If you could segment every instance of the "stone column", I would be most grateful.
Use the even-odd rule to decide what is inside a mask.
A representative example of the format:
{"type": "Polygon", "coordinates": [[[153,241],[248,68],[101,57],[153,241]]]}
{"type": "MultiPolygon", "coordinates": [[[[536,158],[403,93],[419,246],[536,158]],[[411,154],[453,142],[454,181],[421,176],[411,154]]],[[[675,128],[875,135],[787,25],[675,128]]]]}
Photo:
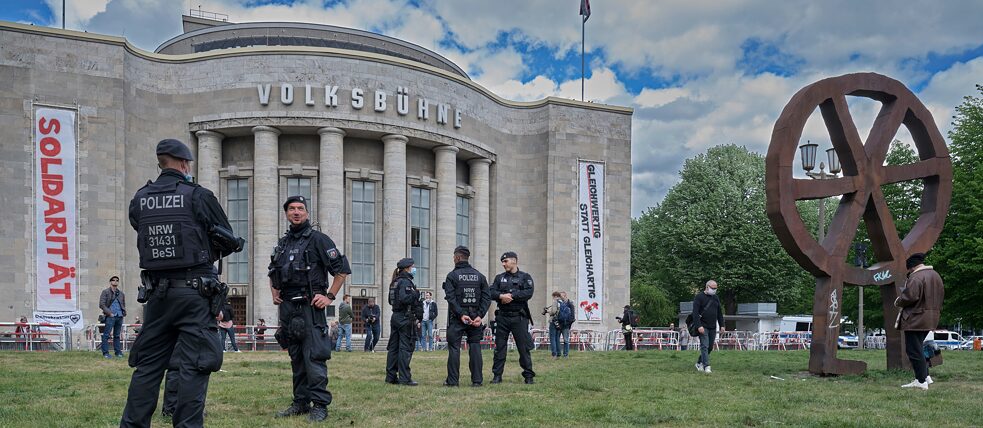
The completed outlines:
{"type": "MultiPolygon", "coordinates": [[[[407,227],[406,158],[406,146],[408,138],[402,135],[389,134],[382,137],[384,148],[383,213],[383,249],[382,270],[383,274],[381,295],[388,296],[388,288],[392,272],[401,258],[407,257],[408,251],[406,239],[407,227]]],[[[388,337],[389,327],[389,322],[392,312],[392,308],[383,296],[378,303],[383,307],[382,335],[388,337]]]]}
{"type": "Polygon", "coordinates": [[[251,129],[254,135],[254,166],[252,187],[253,225],[252,254],[253,286],[254,318],[263,318],[267,320],[278,320],[276,307],[272,302],[269,289],[268,269],[269,257],[281,233],[280,227],[282,212],[280,206],[278,186],[279,182],[278,171],[278,137],[281,131],[267,126],[257,126],[251,129]]]}
{"type": "Polygon", "coordinates": [[[457,195],[456,154],[459,150],[457,147],[446,145],[435,147],[435,177],[438,182],[436,197],[436,216],[436,251],[434,257],[435,263],[432,267],[434,275],[434,299],[442,309],[439,314],[434,324],[447,323],[440,315],[446,314],[445,294],[442,286],[443,280],[454,267],[453,262],[453,251],[456,246],[456,199],[457,195]]]}
{"type": "Polygon", "coordinates": [[[217,195],[225,193],[219,190],[219,171],[222,162],[221,155],[222,141],[225,135],[212,131],[202,130],[195,133],[198,141],[198,148],[196,160],[197,170],[197,183],[202,186],[210,190],[217,195]]]}
{"type": "Polygon", "coordinates": [[[345,230],[344,217],[345,193],[343,147],[344,131],[337,128],[327,127],[318,130],[320,138],[319,174],[318,189],[317,220],[320,224],[322,231],[328,235],[336,244],[341,251],[345,252],[345,230]]]}
{"type": "Polygon", "coordinates": [[[473,237],[472,242],[472,264],[491,281],[494,275],[489,270],[490,251],[489,241],[489,168],[492,160],[484,158],[477,158],[469,161],[470,171],[470,184],[474,190],[472,216],[471,220],[473,237]]]}

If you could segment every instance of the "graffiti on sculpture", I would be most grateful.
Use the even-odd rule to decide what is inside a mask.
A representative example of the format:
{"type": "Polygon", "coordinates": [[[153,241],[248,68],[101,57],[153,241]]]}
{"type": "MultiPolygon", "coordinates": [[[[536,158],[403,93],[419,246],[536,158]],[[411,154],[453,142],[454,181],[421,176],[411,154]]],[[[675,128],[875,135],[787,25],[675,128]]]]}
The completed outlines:
{"type": "MultiPolygon", "coordinates": [[[[940,235],[949,205],[952,187],[952,168],[948,150],[930,112],[912,92],[898,81],[876,73],[856,73],[825,79],[804,87],[791,98],[775,124],[766,159],[767,214],[773,229],[785,249],[800,266],[816,277],[813,312],[813,333],[809,365],[810,372],[821,375],[858,374],[866,371],[866,362],[837,359],[837,341],[842,313],[841,300],[844,286],[876,286],[880,288],[885,320],[895,319],[897,311],[893,304],[905,277],[891,272],[905,272],[904,262],[910,254],[929,251],[940,235]],[[818,107],[834,150],[840,159],[843,175],[832,179],[816,180],[794,177],[797,149],[807,120],[818,107]],[[913,180],[922,180],[921,212],[911,231],[904,237],[899,236],[881,189],[883,185],[913,180]],[[839,197],[839,202],[826,234],[820,243],[808,230],[796,206],[796,201],[828,198],[839,197]],[[866,140],[862,140],[848,106],[848,97],[861,97],[880,102],[881,107],[866,140]],[[920,161],[906,165],[885,165],[888,148],[902,125],[911,136],[920,161]],[[846,258],[861,222],[865,223],[877,263],[866,268],[847,263],[846,258]]],[[[891,325],[884,325],[887,341],[887,368],[905,368],[903,335],[891,325]]]]}

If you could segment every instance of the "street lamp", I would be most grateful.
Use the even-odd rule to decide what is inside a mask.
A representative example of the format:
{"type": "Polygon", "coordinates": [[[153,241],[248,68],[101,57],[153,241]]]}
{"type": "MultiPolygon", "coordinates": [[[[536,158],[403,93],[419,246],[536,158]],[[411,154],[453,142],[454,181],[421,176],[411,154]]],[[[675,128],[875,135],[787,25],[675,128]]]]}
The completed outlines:
{"type": "MultiPolygon", "coordinates": [[[[864,290],[862,286],[858,286],[859,291],[858,310],[858,349],[863,350],[865,347],[864,310],[864,290]]],[[[866,243],[859,242],[854,245],[855,253],[855,259],[857,267],[865,268],[867,267],[866,260],[866,253],[867,247],[866,243]]]]}
{"type": "MultiPolygon", "coordinates": [[[[816,173],[811,172],[815,167],[815,163],[818,145],[807,140],[807,143],[800,146],[800,152],[803,169],[806,171],[806,175],[814,179],[827,179],[838,178],[841,168],[837,155],[834,148],[830,148],[826,150],[829,167],[829,173],[825,172],[826,164],[820,161],[819,167],[820,171],[816,173]]],[[[819,201],[819,215],[817,239],[821,244],[825,237],[825,197],[819,201]]]]}

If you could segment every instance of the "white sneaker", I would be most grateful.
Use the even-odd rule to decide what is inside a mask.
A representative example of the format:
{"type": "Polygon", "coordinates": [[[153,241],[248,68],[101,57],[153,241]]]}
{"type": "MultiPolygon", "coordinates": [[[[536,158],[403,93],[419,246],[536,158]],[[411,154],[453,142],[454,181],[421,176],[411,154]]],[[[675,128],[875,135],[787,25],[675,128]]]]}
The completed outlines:
{"type": "Polygon", "coordinates": [[[702,363],[696,363],[695,366],[697,370],[702,372],[704,371],[704,367],[702,363]]]}
{"type": "Polygon", "coordinates": [[[928,376],[927,375],[925,384],[926,383],[930,385],[934,383],[934,382],[931,376],[928,376]]]}
{"type": "Polygon", "coordinates": [[[927,381],[923,383],[916,380],[904,385],[902,385],[902,388],[917,388],[923,390],[927,390],[928,388],[929,383],[927,381]]]}
{"type": "Polygon", "coordinates": [[[704,368],[704,372],[707,373],[712,373],[711,368],[710,366],[705,366],[704,368]]]}

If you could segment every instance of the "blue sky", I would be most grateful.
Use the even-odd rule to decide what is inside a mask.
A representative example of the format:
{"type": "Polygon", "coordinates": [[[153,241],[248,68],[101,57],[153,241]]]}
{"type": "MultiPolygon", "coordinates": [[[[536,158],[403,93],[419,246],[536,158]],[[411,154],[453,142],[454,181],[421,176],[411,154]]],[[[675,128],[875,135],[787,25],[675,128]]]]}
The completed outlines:
{"type": "MultiPolygon", "coordinates": [[[[871,71],[894,77],[909,86],[931,110],[944,135],[949,129],[954,107],[983,80],[983,2],[973,0],[941,1],[790,1],[594,0],[586,30],[587,100],[633,107],[632,161],[633,165],[632,214],[636,216],[659,201],[677,180],[684,160],[718,144],[735,143],[764,154],[775,119],[793,93],[813,81],[850,72],[871,71]]],[[[67,27],[73,29],[125,37],[133,44],[148,51],[181,32],[180,15],[192,7],[227,14],[232,22],[293,21],[322,23],[364,29],[407,40],[440,53],[465,69],[472,79],[508,100],[534,100],[549,96],[580,98],[581,38],[578,0],[197,0],[68,0],[67,27]]],[[[4,0],[0,19],[56,27],[61,27],[61,0],[4,0]]],[[[865,132],[876,111],[870,105],[851,104],[861,132],[865,132]]],[[[810,120],[802,138],[828,144],[828,137],[819,120],[810,120]]],[[[897,138],[911,138],[903,130],[897,138]]]]}

